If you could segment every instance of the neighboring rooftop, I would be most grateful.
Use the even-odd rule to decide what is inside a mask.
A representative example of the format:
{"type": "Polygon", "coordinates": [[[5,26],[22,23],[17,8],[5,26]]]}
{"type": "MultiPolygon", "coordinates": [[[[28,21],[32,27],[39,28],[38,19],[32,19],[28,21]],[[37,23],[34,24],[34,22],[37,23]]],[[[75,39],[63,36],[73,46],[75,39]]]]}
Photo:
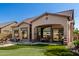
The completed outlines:
{"type": "Polygon", "coordinates": [[[11,22],[0,23],[0,28],[2,28],[13,23],[18,23],[15,21],[9,21],[11,22]]]}

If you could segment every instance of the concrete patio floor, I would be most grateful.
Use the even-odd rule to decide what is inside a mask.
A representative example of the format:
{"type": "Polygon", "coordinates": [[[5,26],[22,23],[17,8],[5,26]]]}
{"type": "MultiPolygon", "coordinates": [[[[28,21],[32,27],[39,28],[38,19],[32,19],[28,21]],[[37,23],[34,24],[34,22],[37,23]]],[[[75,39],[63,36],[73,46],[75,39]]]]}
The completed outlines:
{"type": "Polygon", "coordinates": [[[4,47],[13,45],[18,44],[43,44],[56,45],[61,45],[61,42],[32,42],[24,40],[17,42],[7,41],[6,43],[0,44],[0,47],[4,47]]]}

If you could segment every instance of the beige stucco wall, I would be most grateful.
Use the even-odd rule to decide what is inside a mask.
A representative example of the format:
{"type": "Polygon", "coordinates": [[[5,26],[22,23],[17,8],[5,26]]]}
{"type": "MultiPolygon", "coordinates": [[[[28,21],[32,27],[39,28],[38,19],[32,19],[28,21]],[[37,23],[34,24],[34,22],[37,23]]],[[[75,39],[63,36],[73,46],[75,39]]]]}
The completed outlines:
{"type": "Polygon", "coordinates": [[[45,16],[44,16],[37,20],[32,23],[32,39],[34,39],[34,29],[36,26],[48,24],[61,24],[64,28],[64,35],[67,39],[69,36],[69,30],[71,30],[67,27],[69,26],[68,23],[69,22],[67,18],[67,17],[58,16],[52,15],[48,15],[48,19],[46,23],[46,21],[45,18],[46,20],[45,16]]]}
{"type": "Polygon", "coordinates": [[[70,34],[69,32],[70,36],[69,34],[70,37],[70,40],[68,41],[72,42],[73,40],[73,36],[74,24],[70,24],[72,23],[70,22],[74,23],[74,14],[74,10],[69,10],[67,11],[59,12],[59,14],[70,16],[72,19],[69,23],[69,27],[70,31],[69,30],[70,34]],[[73,22],[72,22],[72,21],[73,21],[73,22]]]}
{"type": "Polygon", "coordinates": [[[7,26],[6,26],[1,29],[1,33],[7,34],[7,33],[12,33],[12,27],[10,27],[16,25],[16,23],[13,23],[7,26]],[[6,30],[8,30],[6,31],[6,30]],[[7,31],[8,31],[8,32],[7,31]]]}
{"type": "Polygon", "coordinates": [[[71,21],[70,24],[70,36],[71,40],[70,41],[72,42],[74,38],[74,32],[73,34],[74,30],[74,25],[71,21]]]}

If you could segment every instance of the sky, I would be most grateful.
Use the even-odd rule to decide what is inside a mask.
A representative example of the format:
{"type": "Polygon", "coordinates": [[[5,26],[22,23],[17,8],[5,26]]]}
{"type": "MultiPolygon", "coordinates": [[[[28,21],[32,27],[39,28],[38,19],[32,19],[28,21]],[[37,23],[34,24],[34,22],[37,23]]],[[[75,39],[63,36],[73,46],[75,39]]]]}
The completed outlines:
{"type": "Polygon", "coordinates": [[[8,22],[13,21],[21,22],[22,21],[25,19],[32,17],[39,16],[39,15],[44,13],[47,12],[54,13],[67,10],[74,9],[74,16],[75,24],[75,28],[78,28],[79,30],[79,4],[75,3],[69,3],[71,4],[65,3],[0,3],[0,23],[8,22]]]}

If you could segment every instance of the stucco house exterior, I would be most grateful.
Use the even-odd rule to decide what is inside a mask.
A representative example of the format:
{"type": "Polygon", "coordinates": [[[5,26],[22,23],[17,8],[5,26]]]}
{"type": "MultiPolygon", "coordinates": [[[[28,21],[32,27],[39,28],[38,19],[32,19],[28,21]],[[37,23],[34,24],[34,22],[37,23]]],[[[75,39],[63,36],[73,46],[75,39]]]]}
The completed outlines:
{"type": "Polygon", "coordinates": [[[20,38],[22,41],[22,39],[26,39],[28,41],[36,41],[41,42],[39,41],[53,42],[61,41],[63,39],[67,41],[67,45],[68,43],[73,41],[73,36],[74,22],[74,10],[66,10],[68,11],[64,11],[55,13],[47,13],[47,12],[42,14],[42,15],[26,19],[22,22],[18,23],[15,25],[11,26],[12,28],[12,38],[20,38]]]}
{"type": "Polygon", "coordinates": [[[56,42],[64,41],[65,43],[65,40],[67,44],[73,41],[73,37],[74,23],[74,10],[66,10],[68,11],[64,11],[55,13],[47,13],[47,12],[35,17],[30,18],[26,19],[19,23],[15,22],[17,21],[2,23],[4,24],[0,24],[0,35],[2,33],[7,34],[11,34],[11,38],[13,39],[17,39],[29,41],[34,42],[53,42],[51,43],[56,42]]]}

